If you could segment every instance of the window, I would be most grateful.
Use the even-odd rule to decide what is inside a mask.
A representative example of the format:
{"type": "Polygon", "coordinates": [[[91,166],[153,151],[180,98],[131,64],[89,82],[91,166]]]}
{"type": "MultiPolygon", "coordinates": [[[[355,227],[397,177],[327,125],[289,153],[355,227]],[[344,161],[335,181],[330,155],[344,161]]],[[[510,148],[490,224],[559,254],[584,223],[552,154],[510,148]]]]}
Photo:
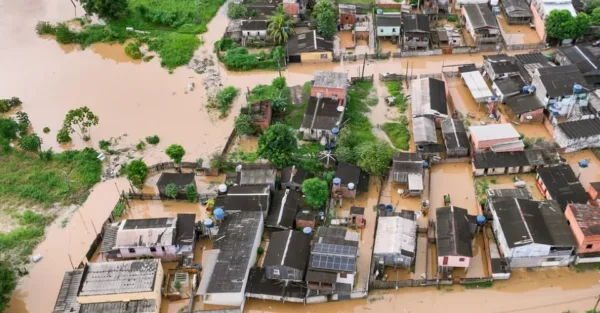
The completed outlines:
{"type": "Polygon", "coordinates": [[[154,247],[150,247],[150,252],[155,253],[156,252],[156,248],[154,247]]]}
{"type": "Polygon", "coordinates": [[[347,278],[347,273],[340,273],[340,278],[347,278]]]}
{"type": "Polygon", "coordinates": [[[380,31],[382,34],[384,30],[382,29],[380,29],[380,31]]]}
{"type": "Polygon", "coordinates": [[[461,262],[464,262],[465,260],[465,258],[459,258],[460,263],[461,262]]]}
{"type": "Polygon", "coordinates": [[[396,32],[396,29],[394,28],[392,28],[392,32],[396,32]]]}
{"type": "Polygon", "coordinates": [[[547,258],[546,261],[549,262],[553,262],[558,260],[558,258],[547,258]]]}
{"type": "Polygon", "coordinates": [[[136,252],[134,248],[130,248],[128,249],[129,253],[136,253],[136,252]]]}
{"type": "Polygon", "coordinates": [[[593,245],[594,244],[588,244],[587,246],[586,244],[586,249],[592,249],[593,245]]]}
{"type": "Polygon", "coordinates": [[[320,57],[322,59],[327,59],[328,57],[328,55],[326,54],[321,54],[320,57]]]}

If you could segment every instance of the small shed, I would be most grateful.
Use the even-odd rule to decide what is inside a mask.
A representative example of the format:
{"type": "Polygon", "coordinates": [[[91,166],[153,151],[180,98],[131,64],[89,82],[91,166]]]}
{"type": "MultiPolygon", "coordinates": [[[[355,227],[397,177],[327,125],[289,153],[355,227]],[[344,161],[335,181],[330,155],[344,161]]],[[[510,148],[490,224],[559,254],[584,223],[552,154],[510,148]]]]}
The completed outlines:
{"type": "Polygon", "coordinates": [[[373,252],[373,257],[377,263],[385,266],[402,267],[408,268],[412,266],[415,259],[417,240],[417,219],[414,211],[388,212],[384,210],[380,210],[377,222],[377,228],[373,252]]]}
{"type": "Polygon", "coordinates": [[[170,198],[164,193],[168,185],[173,184],[177,186],[178,191],[176,199],[183,200],[187,199],[186,190],[186,185],[192,184],[197,191],[194,173],[161,173],[157,185],[161,198],[170,198]]]}
{"type": "Polygon", "coordinates": [[[464,124],[461,120],[457,120],[449,118],[442,121],[441,125],[442,129],[442,132],[446,148],[447,154],[450,157],[461,157],[468,156],[470,148],[469,140],[467,134],[464,124]]]}
{"type": "Polygon", "coordinates": [[[392,172],[393,181],[397,183],[407,184],[408,192],[410,195],[417,196],[423,192],[423,160],[417,153],[410,153],[396,152],[393,159],[392,172]]]}
{"type": "Polygon", "coordinates": [[[475,70],[476,71],[462,72],[461,75],[462,79],[466,85],[475,101],[478,103],[487,103],[488,101],[493,95],[483,77],[479,71],[475,70]]]}
{"type": "Polygon", "coordinates": [[[414,141],[417,146],[424,146],[433,144],[437,144],[437,138],[435,122],[433,119],[426,117],[415,117],[412,121],[413,133],[414,137],[414,141]]]}
{"type": "Polygon", "coordinates": [[[509,106],[514,115],[518,118],[520,123],[537,122],[542,122],[544,118],[544,107],[539,98],[532,94],[523,94],[509,97],[506,101],[507,106],[509,106]]]}
{"type": "Polygon", "coordinates": [[[290,166],[286,167],[281,170],[281,185],[283,189],[301,190],[303,182],[311,176],[307,171],[302,168],[298,167],[294,165],[295,166],[290,166]]]}

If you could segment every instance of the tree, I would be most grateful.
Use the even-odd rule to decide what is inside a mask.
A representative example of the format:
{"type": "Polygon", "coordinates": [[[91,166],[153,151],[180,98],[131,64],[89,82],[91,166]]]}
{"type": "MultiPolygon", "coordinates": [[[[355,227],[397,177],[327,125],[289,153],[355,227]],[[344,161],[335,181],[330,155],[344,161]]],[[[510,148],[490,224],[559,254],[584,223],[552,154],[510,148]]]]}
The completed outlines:
{"type": "Polygon", "coordinates": [[[337,30],[337,15],[334,4],[329,0],[321,0],[314,6],[313,10],[313,14],[316,18],[316,22],[317,32],[323,37],[327,39],[332,39],[335,34],[337,30]]]}
{"type": "MultiPolygon", "coordinates": [[[[281,61],[284,57],[285,56],[284,49],[282,46],[277,46],[279,47],[275,47],[272,51],[272,58],[277,61],[277,65],[279,76],[279,78],[281,78],[285,79],[285,77],[282,77],[281,70],[281,61]]],[[[275,81],[273,81],[273,86],[274,85],[275,81]]]]}
{"type": "Polygon", "coordinates": [[[90,127],[94,126],[98,124],[99,120],[98,116],[96,115],[86,106],[68,111],[68,112],[63,122],[63,129],[69,133],[67,134],[77,133],[82,139],[86,141],[90,139],[90,127]],[[77,128],[78,132],[74,129],[77,128]]]}
{"type": "Polygon", "coordinates": [[[139,188],[143,187],[143,186],[148,174],[148,168],[146,164],[143,160],[132,160],[127,166],[125,170],[126,175],[133,185],[139,188]]]}
{"type": "Polygon", "coordinates": [[[245,17],[248,14],[246,6],[245,6],[241,4],[237,4],[231,1],[228,5],[228,10],[227,14],[230,19],[237,19],[245,17]]]}
{"type": "Polygon", "coordinates": [[[24,150],[32,152],[36,152],[40,150],[41,148],[42,139],[35,133],[34,133],[23,136],[19,140],[19,146],[24,150]]]}
{"type": "Polygon", "coordinates": [[[381,175],[385,173],[391,162],[393,154],[393,150],[388,143],[380,140],[374,142],[361,145],[358,149],[358,161],[357,165],[367,172],[372,175],[381,175]]]}
{"type": "Polygon", "coordinates": [[[279,112],[283,112],[288,105],[288,101],[283,95],[283,91],[280,91],[278,96],[274,97],[276,98],[271,99],[271,107],[274,111],[279,112]]]}
{"type": "Polygon", "coordinates": [[[119,17],[123,16],[127,14],[127,0],[87,0],[81,1],[83,7],[87,14],[97,14],[100,18],[105,19],[115,19],[119,17]]]}
{"type": "Polygon", "coordinates": [[[164,192],[165,196],[166,196],[173,199],[174,201],[177,197],[178,193],[178,186],[172,183],[166,186],[164,192]]]}
{"type": "Polygon", "coordinates": [[[571,38],[576,39],[584,35],[589,29],[592,24],[592,20],[588,14],[584,13],[580,13],[572,20],[573,25],[571,30],[572,34],[571,38]]]}
{"type": "Polygon", "coordinates": [[[584,34],[589,28],[592,22],[591,18],[586,13],[580,13],[574,18],[568,10],[553,10],[545,21],[547,37],[563,40],[564,39],[576,39],[584,34]]]}
{"type": "Polygon", "coordinates": [[[600,0],[586,0],[585,3],[584,11],[588,14],[593,14],[593,10],[600,7],[600,0]]]}
{"type": "Polygon", "coordinates": [[[171,144],[165,151],[165,152],[174,163],[178,165],[181,163],[182,159],[186,152],[182,146],[177,144],[171,144]]]}
{"type": "Polygon", "coordinates": [[[4,138],[9,140],[16,139],[19,131],[19,125],[15,120],[8,118],[4,118],[0,117],[0,138],[4,138]]]}
{"type": "Polygon", "coordinates": [[[246,136],[253,135],[256,131],[256,127],[251,118],[248,114],[241,114],[236,117],[234,121],[234,125],[236,132],[238,136],[246,136]]]}
{"type": "Polygon", "coordinates": [[[198,195],[196,187],[194,184],[189,184],[185,186],[186,196],[187,200],[191,203],[197,202],[198,198],[198,195]]]}
{"type": "Polygon", "coordinates": [[[336,145],[336,154],[339,160],[347,163],[356,164],[358,160],[357,154],[355,150],[359,143],[357,138],[351,134],[351,130],[344,128],[340,133],[336,145]]]}
{"type": "MultiPolygon", "coordinates": [[[[591,16],[590,15],[592,25],[596,25],[596,26],[600,25],[600,7],[597,7],[592,11],[591,16]]],[[[598,0],[599,1],[600,3],[600,0],[598,0]]]]}
{"type": "Polygon", "coordinates": [[[16,275],[14,271],[6,265],[0,262],[0,313],[7,309],[10,301],[12,291],[15,289],[17,281],[16,280],[16,275]]]}
{"type": "Polygon", "coordinates": [[[282,44],[286,42],[289,34],[294,34],[293,23],[291,16],[285,13],[283,9],[283,6],[279,5],[274,15],[269,18],[268,25],[268,32],[272,39],[274,39],[277,44],[282,44]]]}
{"type": "Polygon", "coordinates": [[[69,134],[68,130],[63,127],[63,128],[60,129],[56,136],[56,139],[59,144],[64,144],[72,141],[72,139],[69,134]]]}
{"type": "Polygon", "coordinates": [[[285,77],[277,77],[272,80],[272,86],[280,90],[287,86],[286,79],[285,77]]]}
{"type": "Polygon", "coordinates": [[[324,206],[329,196],[329,190],[328,185],[326,181],[319,178],[311,178],[304,181],[302,185],[302,191],[304,194],[306,203],[315,209],[319,209],[324,206]]]}
{"type": "Polygon", "coordinates": [[[297,141],[293,129],[284,124],[275,124],[266,129],[263,134],[259,138],[257,151],[258,155],[268,160],[278,168],[282,168],[291,163],[293,154],[297,149],[297,141]]]}

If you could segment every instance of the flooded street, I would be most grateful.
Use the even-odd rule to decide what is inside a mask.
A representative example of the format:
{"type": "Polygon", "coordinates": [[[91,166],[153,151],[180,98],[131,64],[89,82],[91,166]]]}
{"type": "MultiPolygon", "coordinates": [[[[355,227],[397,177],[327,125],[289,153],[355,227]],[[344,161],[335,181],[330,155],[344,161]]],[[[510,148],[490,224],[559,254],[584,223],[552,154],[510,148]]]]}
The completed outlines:
{"type": "Polygon", "coordinates": [[[474,215],[479,214],[479,210],[474,189],[474,183],[471,165],[467,163],[458,163],[454,164],[437,164],[433,165],[431,172],[430,203],[431,218],[435,220],[435,210],[440,207],[444,207],[444,195],[450,195],[451,204],[468,210],[469,214],[474,215]]]}
{"type": "Polygon", "coordinates": [[[578,176],[581,183],[586,190],[591,182],[596,182],[600,181],[600,161],[594,154],[591,150],[584,150],[576,152],[572,153],[564,154],[561,156],[566,159],[571,166],[576,176],[578,176]],[[583,168],[578,165],[581,160],[588,160],[588,168],[583,168]]]}
{"type": "Polygon", "coordinates": [[[535,29],[526,24],[524,25],[508,25],[506,20],[504,16],[501,14],[496,17],[503,33],[504,39],[508,45],[523,44],[536,44],[541,41],[535,29]]]}

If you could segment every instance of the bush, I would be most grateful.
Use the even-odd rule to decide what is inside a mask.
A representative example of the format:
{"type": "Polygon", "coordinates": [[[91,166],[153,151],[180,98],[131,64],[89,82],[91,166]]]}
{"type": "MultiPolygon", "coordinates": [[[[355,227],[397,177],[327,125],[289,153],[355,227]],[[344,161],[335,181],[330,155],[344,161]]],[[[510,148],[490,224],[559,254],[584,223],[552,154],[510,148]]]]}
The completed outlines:
{"type": "Polygon", "coordinates": [[[264,248],[259,246],[257,249],[257,253],[259,256],[263,254],[264,252],[264,248]]]}
{"type": "Polygon", "coordinates": [[[76,33],[72,32],[68,27],[67,25],[63,23],[59,23],[56,27],[56,33],[55,31],[57,43],[58,42],[62,44],[71,44],[76,42],[76,33]]]}
{"type": "Polygon", "coordinates": [[[159,143],[160,142],[160,138],[156,135],[152,136],[150,136],[146,137],[146,142],[149,144],[155,145],[159,143]]]}
{"type": "Polygon", "coordinates": [[[41,151],[39,153],[39,158],[43,161],[51,161],[53,158],[54,154],[52,150],[52,148],[47,149],[49,150],[41,151]]]}
{"type": "Polygon", "coordinates": [[[274,87],[280,90],[287,86],[286,82],[286,78],[284,77],[278,77],[274,79],[273,78],[272,84],[274,87]]]}
{"type": "Polygon", "coordinates": [[[448,23],[449,22],[456,22],[458,19],[457,15],[448,15],[446,19],[448,23]]]}
{"type": "Polygon", "coordinates": [[[116,218],[121,217],[125,211],[126,209],[126,205],[124,201],[121,200],[117,202],[117,203],[113,209],[111,215],[116,218]]]}
{"type": "Polygon", "coordinates": [[[4,138],[8,140],[11,140],[16,139],[19,132],[19,123],[18,123],[14,120],[13,119],[0,117],[0,138],[4,138]]]}
{"type": "Polygon", "coordinates": [[[177,144],[173,144],[166,148],[165,153],[175,164],[180,164],[182,160],[182,159],[186,152],[184,148],[180,145],[177,144]]]}
{"type": "Polygon", "coordinates": [[[161,66],[171,70],[179,66],[187,64],[193,56],[195,50],[197,50],[201,43],[200,39],[196,35],[173,33],[169,33],[148,42],[149,49],[157,52],[161,57],[161,66]]]}
{"type": "Polygon", "coordinates": [[[410,133],[406,125],[398,123],[386,123],[382,126],[382,130],[386,133],[390,140],[396,148],[403,150],[409,150],[410,133]]]}
{"type": "Polygon", "coordinates": [[[228,5],[228,10],[227,14],[230,19],[237,19],[241,18],[246,17],[247,13],[247,8],[242,4],[237,4],[231,1],[228,5]]]}
{"type": "Polygon", "coordinates": [[[305,180],[302,184],[302,191],[305,195],[305,200],[308,205],[315,209],[319,209],[323,207],[329,197],[329,190],[328,185],[326,181],[318,178],[312,178],[305,180]]]}
{"type": "Polygon", "coordinates": [[[61,128],[57,134],[56,139],[59,144],[64,144],[72,141],[72,139],[67,129],[63,128],[61,128]]]}
{"type": "Polygon", "coordinates": [[[13,97],[9,99],[0,99],[0,113],[5,113],[9,111],[13,108],[22,104],[21,100],[17,97],[13,97]]]}
{"type": "Polygon", "coordinates": [[[173,199],[174,201],[177,197],[178,193],[178,186],[172,183],[170,184],[168,184],[165,188],[164,194],[168,197],[173,199]]]}
{"type": "Polygon", "coordinates": [[[191,203],[197,202],[198,200],[198,196],[196,188],[194,184],[189,184],[185,186],[186,196],[187,200],[191,203]]]}
{"type": "Polygon", "coordinates": [[[125,48],[125,53],[129,56],[134,59],[140,59],[144,56],[142,52],[140,50],[140,46],[138,43],[134,42],[129,42],[125,48]]]}
{"type": "Polygon", "coordinates": [[[32,134],[26,135],[20,138],[19,141],[19,146],[24,150],[32,152],[37,152],[41,147],[42,140],[41,139],[37,134],[33,133],[32,134]]]}
{"type": "Polygon", "coordinates": [[[108,151],[111,145],[111,142],[106,140],[100,140],[99,143],[99,147],[101,150],[108,151]]]}
{"type": "Polygon", "coordinates": [[[8,267],[9,266],[3,263],[0,263],[0,313],[7,309],[11,298],[11,294],[16,287],[17,283],[17,278],[15,273],[12,268],[8,267]]]}
{"type": "Polygon", "coordinates": [[[214,98],[210,99],[207,107],[217,109],[221,112],[221,117],[227,116],[229,110],[235,98],[237,97],[239,90],[233,86],[228,86],[218,92],[217,93],[214,98]]]}
{"type": "Polygon", "coordinates": [[[48,133],[50,132],[50,128],[48,127],[44,127],[43,129],[43,133],[47,134],[48,133]]]}
{"type": "Polygon", "coordinates": [[[144,149],[146,145],[144,141],[140,141],[136,144],[136,148],[139,152],[139,150],[143,150],[144,149]]]}
{"type": "Polygon", "coordinates": [[[236,132],[238,136],[244,136],[253,135],[256,131],[256,127],[248,114],[241,114],[236,117],[234,121],[234,125],[236,132]]]}
{"type": "Polygon", "coordinates": [[[143,187],[143,186],[148,174],[148,168],[146,164],[143,160],[133,160],[126,166],[125,171],[127,177],[131,182],[135,186],[139,188],[143,187]]]}
{"type": "Polygon", "coordinates": [[[39,35],[44,35],[49,34],[54,35],[56,31],[55,27],[51,24],[49,22],[43,21],[39,21],[36,25],[36,33],[39,35]]]}

